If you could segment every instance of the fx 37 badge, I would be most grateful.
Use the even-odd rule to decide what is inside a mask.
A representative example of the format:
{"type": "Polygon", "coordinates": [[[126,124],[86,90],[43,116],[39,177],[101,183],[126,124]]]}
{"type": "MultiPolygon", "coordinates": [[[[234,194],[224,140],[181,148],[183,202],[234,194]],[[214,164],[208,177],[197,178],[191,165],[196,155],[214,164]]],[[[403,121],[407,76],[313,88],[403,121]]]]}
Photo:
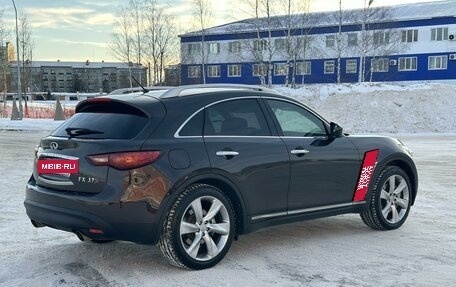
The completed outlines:
{"type": "Polygon", "coordinates": [[[91,177],[86,177],[78,176],[78,182],[83,183],[98,183],[101,181],[97,178],[91,177]]]}

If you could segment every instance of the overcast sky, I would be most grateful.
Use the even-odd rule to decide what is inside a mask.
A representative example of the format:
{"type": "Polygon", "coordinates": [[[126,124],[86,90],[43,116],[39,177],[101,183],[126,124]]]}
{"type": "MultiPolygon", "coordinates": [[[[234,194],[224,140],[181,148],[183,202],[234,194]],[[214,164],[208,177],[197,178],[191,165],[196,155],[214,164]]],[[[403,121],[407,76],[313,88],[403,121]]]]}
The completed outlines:
{"type": "MultiPolygon", "coordinates": [[[[113,24],[117,10],[122,5],[127,5],[130,0],[23,0],[15,0],[19,14],[26,13],[33,28],[33,36],[35,44],[34,60],[89,61],[115,61],[107,46],[111,38],[113,24]]],[[[242,0],[213,0],[215,24],[221,24],[241,19],[245,17],[239,10],[234,2],[242,0]]],[[[179,20],[182,32],[186,32],[191,25],[192,11],[191,0],[157,0],[171,6],[170,10],[179,20]]],[[[338,9],[338,0],[313,0],[310,11],[325,11],[338,9]]],[[[10,0],[2,0],[0,4],[5,10],[5,23],[13,28],[14,20],[14,9],[10,0]]],[[[421,2],[434,2],[429,0],[374,0],[373,6],[379,6],[403,4],[411,4],[421,2]]],[[[361,8],[364,4],[364,0],[345,0],[344,8],[361,8]]],[[[15,37],[10,38],[15,44],[15,37]]]]}

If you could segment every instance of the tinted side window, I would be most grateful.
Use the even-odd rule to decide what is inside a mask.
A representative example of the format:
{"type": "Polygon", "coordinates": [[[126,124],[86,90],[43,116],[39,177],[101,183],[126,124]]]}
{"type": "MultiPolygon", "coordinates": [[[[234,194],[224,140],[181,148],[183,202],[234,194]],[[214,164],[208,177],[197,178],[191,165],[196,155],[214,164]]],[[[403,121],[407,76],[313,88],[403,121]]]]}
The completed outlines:
{"type": "Polygon", "coordinates": [[[324,124],[321,120],[311,113],[305,109],[297,105],[287,102],[275,100],[267,100],[273,112],[276,117],[283,132],[283,136],[303,136],[307,137],[320,136],[326,136],[326,132],[324,124]]]}
{"type": "Polygon", "coordinates": [[[204,135],[221,135],[244,136],[268,136],[271,134],[264,115],[256,99],[243,99],[224,102],[206,108],[205,129],[204,135]]]}
{"type": "Polygon", "coordinates": [[[202,136],[203,132],[204,116],[204,110],[198,113],[191,118],[179,132],[179,136],[202,136]]]}

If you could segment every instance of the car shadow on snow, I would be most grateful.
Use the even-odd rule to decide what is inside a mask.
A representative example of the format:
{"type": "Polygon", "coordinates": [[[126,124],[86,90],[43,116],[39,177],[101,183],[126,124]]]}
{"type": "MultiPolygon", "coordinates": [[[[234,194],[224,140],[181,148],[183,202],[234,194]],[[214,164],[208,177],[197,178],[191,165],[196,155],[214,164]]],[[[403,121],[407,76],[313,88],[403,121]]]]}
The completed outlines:
{"type": "MultiPolygon", "coordinates": [[[[355,236],[363,237],[375,232],[364,225],[358,216],[348,215],[314,220],[266,228],[250,234],[240,236],[239,240],[234,242],[230,251],[225,259],[221,264],[227,259],[241,262],[251,256],[263,256],[267,257],[269,253],[283,250],[285,252],[294,247],[302,249],[311,246],[316,243],[336,238],[340,241],[353,240],[355,236]]],[[[98,244],[91,242],[82,242],[75,244],[68,244],[60,245],[58,249],[62,256],[68,259],[72,258],[77,262],[83,262],[90,263],[92,267],[100,264],[115,269],[123,270],[128,273],[129,269],[155,270],[157,272],[171,272],[178,269],[170,266],[162,256],[158,246],[141,245],[127,242],[116,241],[103,244],[98,244]]]]}

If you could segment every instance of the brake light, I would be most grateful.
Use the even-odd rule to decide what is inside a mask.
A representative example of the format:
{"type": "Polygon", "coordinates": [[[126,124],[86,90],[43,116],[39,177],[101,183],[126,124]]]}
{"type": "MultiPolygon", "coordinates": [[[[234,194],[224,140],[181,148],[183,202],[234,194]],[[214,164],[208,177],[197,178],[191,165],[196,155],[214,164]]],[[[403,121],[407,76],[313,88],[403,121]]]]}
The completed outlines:
{"type": "Polygon", "coordinates": [[[111,101],[111,99],[110,98],[100,97],[93,97],[95,98],[91,98],[87,99],[87,102],[94,103],[106,103],[111,101]]]}
{"type": "Polygon", "coordinates": [[[138,152],[133,152],[113,153],[109,154],[93,155],[89,156],[91,163],[96,166],[109,166],[119,170],[128,170],[138,168],[152,163],[159,157],[160,153],[159,151],[142,151],[138,152]]]}

